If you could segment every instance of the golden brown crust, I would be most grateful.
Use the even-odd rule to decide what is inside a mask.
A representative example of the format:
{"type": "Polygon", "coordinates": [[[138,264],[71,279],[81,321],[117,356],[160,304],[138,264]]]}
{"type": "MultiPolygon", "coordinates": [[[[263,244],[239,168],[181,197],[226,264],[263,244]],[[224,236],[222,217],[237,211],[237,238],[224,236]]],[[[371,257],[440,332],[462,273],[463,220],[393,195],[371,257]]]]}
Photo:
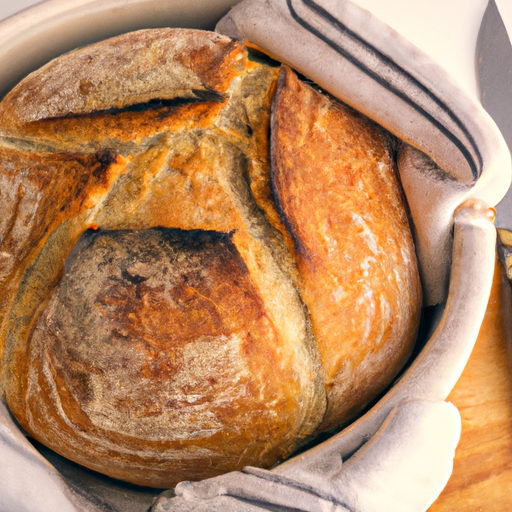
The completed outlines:
{"type": "Polygon", "coordinates": [[[389,384],[410,355],[417,331],[421,302],[421,292],[413,243],[400,188],[388,147],[389,143],[382,131],[372,123],[299,81],[292,71],[283,66],[273,107],[272,130],[272,182],[284,221],[292,236],[300,275],[303,283],[302,296],[309,310],[326,377],[328,411],[321,428],[330,428],[351,417],[389,384]]]}

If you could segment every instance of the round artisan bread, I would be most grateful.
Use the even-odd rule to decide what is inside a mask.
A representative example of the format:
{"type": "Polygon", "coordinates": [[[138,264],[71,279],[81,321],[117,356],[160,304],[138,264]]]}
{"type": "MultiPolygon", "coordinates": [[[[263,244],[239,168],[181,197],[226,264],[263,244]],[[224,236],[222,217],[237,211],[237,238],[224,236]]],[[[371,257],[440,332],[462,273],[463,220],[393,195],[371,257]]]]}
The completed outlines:
{"type": "Polygon", "coordinates": [[[291,70],[254,61],[241,43],[212,32],[180,29],[158,29],[130,33],[68,53],[28,76],[0,103],[0,337],[3,391],[9,408],[27,433],[62,455],[101,473],[137,484],[168,488],[180,481],[206,478],[248,465],[272,467],[317,433],[353,418],[393,380],[411,354],[419,321],[421,292],[411,231],[386,132],[299,79],[291,70]]]}

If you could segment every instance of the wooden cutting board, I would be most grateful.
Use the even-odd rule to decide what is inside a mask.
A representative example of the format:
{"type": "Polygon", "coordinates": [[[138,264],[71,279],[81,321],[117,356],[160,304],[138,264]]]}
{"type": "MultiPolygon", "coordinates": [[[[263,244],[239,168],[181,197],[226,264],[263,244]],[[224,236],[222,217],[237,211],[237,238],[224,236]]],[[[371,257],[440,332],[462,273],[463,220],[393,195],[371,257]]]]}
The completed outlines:
{"type": "Polygon", "coordinates": [[[428,512],[450,512],[454,511],[475,512],[479,511],[505,512],[512,511],[512,363],[505,332],[505,310],[512,316],[512,307],[504,293],[510,293],[510,286],[502,276],[501,264],[497,264],[490,298],[483,324],[472,355],[460,379],[447,400],[451,402],[459,409],[462,419],[462,436],[455,457],[453,475],[441,495],[428,512]]]}

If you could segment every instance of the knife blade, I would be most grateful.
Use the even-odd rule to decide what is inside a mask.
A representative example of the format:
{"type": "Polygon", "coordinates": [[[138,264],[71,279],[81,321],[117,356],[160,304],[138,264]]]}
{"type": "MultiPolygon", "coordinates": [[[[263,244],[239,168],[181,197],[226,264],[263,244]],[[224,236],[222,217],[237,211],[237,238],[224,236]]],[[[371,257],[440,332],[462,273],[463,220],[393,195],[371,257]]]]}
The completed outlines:
{"type": "MultiPolygon", "coordinates": [[[[497,6],[495,0],[489,0],[481,23],[476,46],[477,74],[481,103],[496,123],[508,145],[509,149],[512,148],[512,46],[510,38],[497,6]]],[[[504,265],[508,279],[512,281],[512,186],[503,199],[496,207],[497,214],[496,225],[498,229],[499,241],[498,248],[499,256],[504,265]]]]}
{"type": "MultiPolygon", "coordinates": [[[[512,146],[512,44],[497,6],[495,0],[490,0],[484,13],[477,40],[476,52],[477,64],[477,79],[480,89],[480,98],[483,106],[495,121],[510,150],[512,146]]],[[[497,214],[496,223],[498,234],[498,255],[503,265],[502,280],[500,288],[505,336],[510,360],[512,361],[512,187],[510,187],[504,198],[496,207],[497,214]]]]}

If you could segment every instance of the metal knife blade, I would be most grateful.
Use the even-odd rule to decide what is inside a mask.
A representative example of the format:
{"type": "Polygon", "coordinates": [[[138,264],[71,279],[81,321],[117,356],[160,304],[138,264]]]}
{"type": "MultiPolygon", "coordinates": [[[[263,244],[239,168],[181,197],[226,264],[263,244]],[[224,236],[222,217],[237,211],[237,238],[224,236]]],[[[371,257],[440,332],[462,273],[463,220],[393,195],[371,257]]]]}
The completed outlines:
{"type": "MultiPolygon", "coordinates": [[[[495,121],[508,145],[512,149],[512,44],[506,28],[497,6],[495,0],[489,0],[479,31],[476,48],[477,70],[477,80],[480,90],[480,99],[483,106],[495,121]]],[[[497,216],[496,221],[499,237],[499,256],[505,266],[508,278],[512,281],[512,186],[501,202],[496,206],[497,216]]]]}

